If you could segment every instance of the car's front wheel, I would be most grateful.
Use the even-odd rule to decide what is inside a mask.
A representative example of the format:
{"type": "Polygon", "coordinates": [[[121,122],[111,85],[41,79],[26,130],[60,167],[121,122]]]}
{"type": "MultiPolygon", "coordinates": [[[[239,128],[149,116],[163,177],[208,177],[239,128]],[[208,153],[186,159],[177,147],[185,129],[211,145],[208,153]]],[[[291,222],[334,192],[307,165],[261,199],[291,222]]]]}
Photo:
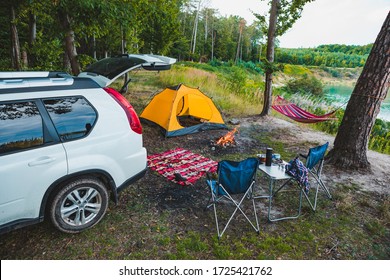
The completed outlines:
{"type": "Polygon", "coordinates": [[[108,192],[104,184],[99,179],[92,177],[83,177],[75,180],[67,184],[56,193],[53,198],[50,209],[50,217],[53,224],[56,228],[63,232],[70,233],[77,233],[96,225],[103,217],[106,212],[108,205],[108,192]]]}

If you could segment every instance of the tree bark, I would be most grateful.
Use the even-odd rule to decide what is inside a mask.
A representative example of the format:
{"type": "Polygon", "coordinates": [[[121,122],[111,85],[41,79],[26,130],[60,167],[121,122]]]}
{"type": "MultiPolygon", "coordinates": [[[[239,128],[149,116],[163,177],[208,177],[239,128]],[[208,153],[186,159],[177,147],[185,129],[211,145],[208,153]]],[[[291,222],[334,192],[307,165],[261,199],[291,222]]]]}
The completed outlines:
{"type": "Polygon", "coordinates": [[[63,55],[63,65],[65,70],[66,68],[66,71],[71,71],[71,66],[69,58],[66,52],[63,55]]]}
{"type": "Polygon", "coordinates": [[[242,31],[241,26],[240,24],[239,37],[237,47],[235,60],[235,64],[238,64],[240,56],[240,47],[241,43],[242,31]]]}
{"type": "MultiPolygon", "coordinates": [[[[267,45],[267,51],[266,58],[269,64],[272,65],[274,61],[274,52],[275,48],[276,30],[278,13],[280,6],[280,0],[272,0],[271,10],[270,14],[268,34],[267,45]]],[[[271,110],[272,96],[273,68],[268,66],[266,67],[265,80],[265,88],[264,95],[263,108],[260,116],[265,116],[269,115],[271,110]]]]}
{"type": "Polygon", "coordinates": [[[36,24],[36,15],[30,12],[29,15],[29,41],[28,43],[29,47],[29,51],[28,58],[27,60],[30,67],[34,67],[36,62],[36,60],[35,56],[32,52],[33,46],[36,40],[37,33],[36,24]]]}
{"type": "Polygon", "coordinates": [[[382,101],[386,98],[390,85],[390,11],[378,35],[349,101],[342,121],[334,142],[334,148],[329,152],[328,161],[338,167],[346,169],[370,169],[370,164],[367,158],[368,143],[370,134],[376,118],[379,112],[382,101]]]}
{"type": "Polygon", "coordinates": [[[58,12],[60,23],[65,33],[65,39],[64,37],[65,45],[65,51],[69,59],[73,75],[78,75],[80,72],[80,66],[77,60],[77,53],[75,45],[75,41],[74,32],[71,27],[69,15],[63,11],[59,10],[58,12]]]}
{"type": "Polygon", "coordinates": [[[11,32],[12,52],[12,67],[19,71],[21,70],[21,59],[20,44],[19,40],[18,31],[15,23],[16,17],[15,13],[15,9],[12,5],[10,11],[10,19],[11,27],[10,25],[11,32]]]}
{"type": "Polygon", "coordinates": [[[212,44],[211,47],[211,60],[214,60],[214,52],[215,36],[215,32],[217,32],[212,29],[211,40],[212,41],[211,44],[212,44]]]}
{"type": "Polygon", "coordinates": [[[193,36],[191,42],[191,53],[194,54],[196,49],[197,33],[199,17],[199,13],[200,9],[201,0],[199,0],[198,5],[197,11],[194,24],[193,32],[193,36]]]}

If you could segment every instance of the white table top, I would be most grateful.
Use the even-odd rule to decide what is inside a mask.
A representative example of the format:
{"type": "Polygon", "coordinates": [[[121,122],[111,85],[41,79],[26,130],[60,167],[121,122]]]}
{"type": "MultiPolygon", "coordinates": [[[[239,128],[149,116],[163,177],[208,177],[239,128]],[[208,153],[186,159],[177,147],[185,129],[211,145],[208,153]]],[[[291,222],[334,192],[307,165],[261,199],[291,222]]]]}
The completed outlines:
{"type": "Polygon", "coordinates": [[[291,179],[292,177],[290,175],[286,174],[284,169],[280,168],[278,165],[266,166],[264,163],[259,165],[259,169],[272,179],[276,180],[291,179]]]}

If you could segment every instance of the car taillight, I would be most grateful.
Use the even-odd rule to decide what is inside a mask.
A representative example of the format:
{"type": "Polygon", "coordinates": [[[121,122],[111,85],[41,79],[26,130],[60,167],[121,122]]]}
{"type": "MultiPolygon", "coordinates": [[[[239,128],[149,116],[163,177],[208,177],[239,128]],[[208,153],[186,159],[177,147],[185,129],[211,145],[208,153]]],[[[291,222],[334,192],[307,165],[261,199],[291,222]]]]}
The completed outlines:
{"type": "Polygon", "coordinates": [[[131,129],[135,132],[139,134],[142,134],[142,127],[139,119],[137,114],[132,106],[123,95],[122,95],[114,89],[110,88],[104,88],[105,91],[118,102],[119,105],[123,108],[126,113],[131,129]]]}

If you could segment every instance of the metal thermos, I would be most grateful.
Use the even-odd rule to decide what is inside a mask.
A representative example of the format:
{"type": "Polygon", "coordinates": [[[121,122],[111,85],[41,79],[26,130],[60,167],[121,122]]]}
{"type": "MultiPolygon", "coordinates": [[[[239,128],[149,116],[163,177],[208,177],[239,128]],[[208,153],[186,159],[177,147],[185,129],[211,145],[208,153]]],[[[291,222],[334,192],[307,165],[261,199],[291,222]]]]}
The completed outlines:
{"type": "Polygon", "coordinates": [[[273,149],[271,148],[267,148],[266,151],[266,166],[271,166],[272,164],[272,157],[273,149]]]}

